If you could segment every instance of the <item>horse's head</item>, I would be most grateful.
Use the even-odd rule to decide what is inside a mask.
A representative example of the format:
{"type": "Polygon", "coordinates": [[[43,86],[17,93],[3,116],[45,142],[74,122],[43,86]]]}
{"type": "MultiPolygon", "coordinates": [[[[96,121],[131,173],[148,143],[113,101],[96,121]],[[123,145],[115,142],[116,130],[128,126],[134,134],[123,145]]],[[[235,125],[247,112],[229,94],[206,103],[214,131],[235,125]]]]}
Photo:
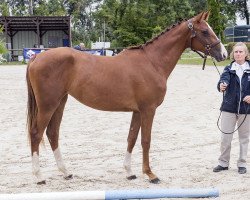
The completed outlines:
{"type": "Polygon", "coordinates": [[[228,55],[226,50],[224,46],[218,38],[212,29],[207,22],[207,20],[209,16],[209,12],[202,12],[193,18],[187,21],[188,25],[188,27],[191,31],[191,34],[189,47],[193,50],[200,51],[215,58],[217,61],[221,61],[226,59],[228,55]]]}

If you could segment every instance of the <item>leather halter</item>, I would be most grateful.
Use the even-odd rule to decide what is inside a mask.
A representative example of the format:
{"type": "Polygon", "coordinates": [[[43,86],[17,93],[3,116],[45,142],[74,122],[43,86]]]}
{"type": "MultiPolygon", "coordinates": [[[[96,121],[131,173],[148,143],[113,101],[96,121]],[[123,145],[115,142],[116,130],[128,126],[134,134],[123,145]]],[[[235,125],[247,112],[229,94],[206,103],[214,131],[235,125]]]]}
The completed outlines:
{"type": "Polygon", "coordinates": [[[220,42],[222,41],[218,40],[215,42],[211,44],[205,44],[204,42],[199,36],[194,29],[194,24],[193,26],[192,20],[188,20],[188,27],[191,31],[190,42],[190,46],[191,50],[197,53],[198,54],[204,59],[203,64],[202,70],[203,69],[204,71],[205,67],[206,61],[208,55],[211,56],[210,51],[213,48],[219,44],[220,44],[220,42]],[[205,52],[203,56],[202,53],[192,48],[192,41],[195,36],[203,46],[204,44],[205,50],[205,52]]]}

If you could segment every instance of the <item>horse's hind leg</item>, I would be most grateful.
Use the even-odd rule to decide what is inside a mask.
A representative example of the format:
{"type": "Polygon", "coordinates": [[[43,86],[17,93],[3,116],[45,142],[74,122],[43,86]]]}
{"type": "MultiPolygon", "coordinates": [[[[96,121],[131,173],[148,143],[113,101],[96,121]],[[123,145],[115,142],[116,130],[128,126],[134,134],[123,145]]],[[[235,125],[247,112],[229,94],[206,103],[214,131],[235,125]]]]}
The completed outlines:
{"type": "Polygon", "coordinates": [[[50,121],[46,131],[46,134],[50,143],[59,171],[61,171],[63,174],[65,179],[70,179],[73,177],[72,174],[69,174],[63,161],[58,143],[59,135],[59,130],[63,114],[64,109],[67,99],[68,95],[65,95],[61,101],[59,105],[53,115],[50,121]]]}
{"type": "Polygon", "coordinates": [[[41,140],[42,140],[44,131],[48,124],[52,114],[52,112],[47,111],[40,109],[40,111],[38,111],[36,119],[34,124],[30,131],[31,150],[32,156],[32,169],[33,173],[37,179],[37,184],[46,184],[45,179],[43,179],[40,171],[39,156],[39,147],[41,140]]]}
{"type": "Polygon", "coordinates": [[[126,155],[124,160],[124,164],[123,164],[125,169],[127,173],[127,179],[130,180],[135,179],[136,177],[133,173],[131,169],[131,161],[132,151],[135,145],[137,139],[141,124],[141,120],[140,113],[138,112],[133,112],[130,128],[128,137],[127,141],[128,143],[126,155]]]}

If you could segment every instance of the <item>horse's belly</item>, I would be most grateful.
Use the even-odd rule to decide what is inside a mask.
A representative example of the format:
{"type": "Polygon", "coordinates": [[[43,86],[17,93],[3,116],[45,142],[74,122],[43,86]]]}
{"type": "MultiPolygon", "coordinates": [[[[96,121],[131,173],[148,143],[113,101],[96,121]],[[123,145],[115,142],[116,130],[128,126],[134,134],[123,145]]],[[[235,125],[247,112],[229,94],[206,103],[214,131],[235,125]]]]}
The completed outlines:
{"type": "Polygon", "coordinates": [[[70,95],[77,99],[80,102],[85,105],[95,109],[106,111],[137,111],[138,107],[136,102],[133,97],[130,97],[123,94],[114,94],[110,91],[105,93],[103,90],[100,94],[100,92],[96,92],[92,91],[90,92],[86,91],[83,91],[79,94],[70,93],[70,95]]]}

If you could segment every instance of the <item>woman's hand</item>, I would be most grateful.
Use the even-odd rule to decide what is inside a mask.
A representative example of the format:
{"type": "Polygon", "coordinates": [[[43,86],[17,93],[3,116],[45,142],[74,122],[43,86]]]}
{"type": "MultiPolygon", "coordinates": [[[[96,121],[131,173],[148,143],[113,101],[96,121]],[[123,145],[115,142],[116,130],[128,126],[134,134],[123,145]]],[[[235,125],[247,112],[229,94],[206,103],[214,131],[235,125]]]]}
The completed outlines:
{"type": "Polygon", "coordinates": [[[220,83],[220,92],[224,92],[226,90],[227,86],[227,84],[225,83],[220,83]]]}
{"type": "Polygon", "coordinates": [[[248,95],[244,97],[243,101],[247,102],[246,103],[250,104],[250,95],[248,95]]]}

